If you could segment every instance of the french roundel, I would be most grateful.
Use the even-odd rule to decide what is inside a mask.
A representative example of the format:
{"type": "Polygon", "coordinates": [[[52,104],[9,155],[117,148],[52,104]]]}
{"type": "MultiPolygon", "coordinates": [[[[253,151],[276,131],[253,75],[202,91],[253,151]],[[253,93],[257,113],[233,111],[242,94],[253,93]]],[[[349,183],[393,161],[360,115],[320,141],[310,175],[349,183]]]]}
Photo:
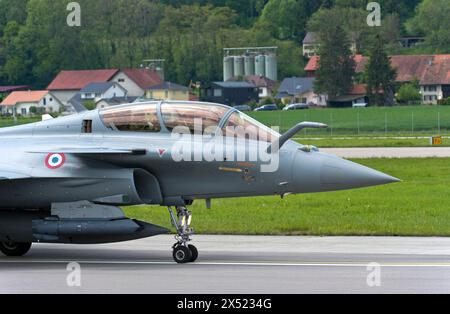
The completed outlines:
{"type": "Polygon", "coordinates": [[[45,165],[50,169],[57,169],[63,166],[66,160],[66,158],[64,154],[54,153],[47,155],[47,156],[45,160],[45,165]]]}

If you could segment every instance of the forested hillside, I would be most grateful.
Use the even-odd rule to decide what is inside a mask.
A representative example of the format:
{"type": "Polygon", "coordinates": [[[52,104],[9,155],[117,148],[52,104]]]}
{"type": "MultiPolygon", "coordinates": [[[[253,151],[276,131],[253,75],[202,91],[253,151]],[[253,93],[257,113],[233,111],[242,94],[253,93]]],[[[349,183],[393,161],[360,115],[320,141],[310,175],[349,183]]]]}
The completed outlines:
{"type": "MultiPolygon", "coordinates": [[[[304,61],[302,57],[301,42],[307,31],[319,27],[323,22],[323,13],[330,10],[348,18],[342,21],[347,29],[361,31],[363,39],[371,34],[366,25],[366,0],[160,0],[79,0],[82,10],[80,27],[68,27],[66,21],[68,0],[0,0],[0,84],[29,84],[36,87],[44,87],[62,69],[108,68],[115,67],[138,67],[145,58],[166,58],[166,79],[186,85],[191,80],[205,81],[222,79],[222,48],[227,47],[261,45],[279,46],[279,76],[303,75],[304,61]]],[[[378,2],[382,5],[385,31],[388,35],[394,33],[404,34],[411,33],[427,36],[429,43],[420,49],[428,52],[442,52],[448,48],[450,39],[448,14],[449,0],[424,0],[417,9],[418,0],[384,0],[378,2]]]]}

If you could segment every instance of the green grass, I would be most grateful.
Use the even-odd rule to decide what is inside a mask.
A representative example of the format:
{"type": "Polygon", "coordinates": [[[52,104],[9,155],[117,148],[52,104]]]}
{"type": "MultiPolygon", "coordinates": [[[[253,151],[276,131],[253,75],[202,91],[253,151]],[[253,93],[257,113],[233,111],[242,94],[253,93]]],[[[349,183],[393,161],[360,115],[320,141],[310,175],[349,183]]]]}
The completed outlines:
{"type": "MultiPolygon", "coordinates": [[[[419,138],[407,138],[403,139],[391,138],[338,138],[328,137],[320,140],[316,139],[297,139],[297,141],[303,144],[308,145],[312,145],[316,146],[320,148],[331,148],[329,147],[338,148],[365,147],[431,147],[429,139],[419,138]]],[[[443,138],[443,147],[450,147],[450,139],[446,138],[443,138]]]]}
{"type": "MultiPolygon", "coordinates": [[[[191,207],[194,213],[193,223],[198,233],[205,234],[293,235],[348,235],[443,236],[450,236],[450,192],[450,159],[371,159],[355,161],[401,178],[403,182],[385,186],[349,191],[315,194],[287,196],[284,200],[277,197],[269,197],[213,200],[213,209],[207,210],[200,200],[191,207]]],[[[169,215],[164,207],[126,207],[126,212],[132,217],[169,227],[169,215]]]]}
{"type": "Polygon", "coordinates": [[[27,118],[19,117],[15,122],[13,118],[0,118],[0,128],[4,127],[8,127],[12,126],[19,125],[36,122],[41,121],[41,118],[39,117],[27,118]]]}
{"type": "Polygon", "coordinates": [[[329,125],[329,130],[306,130],[301,135],[327,135],[350,134],[361,134],[380,135],[384,136],[387,134],[419,134],[423,133],[432,134],[438,133],[439,129],[443,132],[450,132],[450,107],[440,106],[406,106],[404,107],[377,107],[353,109],[354,108],[334,109],[330,108],[324,109],[316,109],[292,111],[264,112],[251,112],[250,115],[261,122],[269,126],[279,126],[281,131],[284,132],[297,123],[303,121],[312,121],[325,123],[329,125]],[[387,122],[387,133],[386,130],[386,120],[387,122]],[[438,122],[440,119],[440,126],[438,122]]]}

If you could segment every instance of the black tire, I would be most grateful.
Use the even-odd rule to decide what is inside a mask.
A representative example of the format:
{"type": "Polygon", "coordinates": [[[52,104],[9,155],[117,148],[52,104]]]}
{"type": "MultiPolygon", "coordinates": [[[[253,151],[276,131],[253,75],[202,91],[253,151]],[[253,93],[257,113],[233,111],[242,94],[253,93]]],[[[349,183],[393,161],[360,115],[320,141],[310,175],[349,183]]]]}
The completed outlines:
{"type": "Polygon", "coordinates": [[[32,243],[22,243],[4,242],[0,242],[0,251],[5,255],[11,257],[17,257],[24,256],[30,249],[32,245],[32,243]]]}
{"type": "Polygon", "coordinates": [[[199,255],[198,250],[194,245],[188,245],[188,247],[191,252],[191,261],[189,262],[195,262],[198,258],[199,255]]]}
{"type": "Polygon", "coordinates": [[[192,254],[189,248],[185,246],[180,245],[180,246],[175,247],[173,251],[173,257],[176,263],[183,264],[191,262],[192,256],[192,254]]]}

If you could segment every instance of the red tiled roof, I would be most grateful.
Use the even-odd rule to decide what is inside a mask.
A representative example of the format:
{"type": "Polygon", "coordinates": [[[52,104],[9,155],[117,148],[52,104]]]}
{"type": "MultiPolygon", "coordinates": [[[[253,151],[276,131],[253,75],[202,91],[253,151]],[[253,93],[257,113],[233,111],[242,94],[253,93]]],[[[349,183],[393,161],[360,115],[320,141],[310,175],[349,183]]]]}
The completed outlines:
{"type": "Polygon", "coordinates": [[[418,79],[422,85],[438,85],[443,84],[447,85],[450,84],[450,54],[445,55],[417,55],[405,56],[407,55],[392,56],[391,59],[392,66],[397,70],[397,82],[409,82],[418,79]]]}
{"type": "Polygon", "coordinates": [[[153,70],[145,69],[123,69],[122,72],[123,72],[133,81],[140,87],[143,89],[147,89],[153,86],[159,85],[163,83],[165,83],[164,82],[157,72],[153,70]]]}
{"type": "Polygon", "coordinates": [[[0,105],[5,106],[14,106],[18,103],[31,103],[38,102],[50,92],[46,90],[42,91],[16,91],[11,93],[0,105]]]}
{"type": "MultiPolygon", "coordinates": [[[[444,55],[395,55],[390,57],[392,66],[397,70],[397,82],[410,82],[417,78],[422,85],[450,85],[450,54],[446,54],[444,55]]],[[[368,58],[361,55],[355,55],[356,71],[358,73],[363,72],[368,59],[368,58]]],[[[319,66],[319,56],[314,56],[309,61],[304,71],[313,72],[317,70],[319,66]]]]}
{"type": "Polygon", "coordinates": [[[317,70],[319,66],[319,62],[320,58],[319,56],[313,56],[309,61],[307,64],[305,68],[305,71],[315,71],[317,70]]]}
{"type": "Polygon", "coordinates": [[[367,85],[365,84],[355,84],[352,89],[348,94],[349,95],[366,95],[367,93],[367,85]]]}
{"type": "Polygon", "coordinates": [[[106,69],[104,70],[90,70],[68,71],[61,71],[53,81],[47,88],[49,90],[80,90],[90,83],[100,83],[107,82],[120,70],[116,69],[106,69]]]}
{"type": "MultiPolygon", "coordinates": [[[[364,55],[355,55],[354,58],[356,66],[355,70],[358,74],[364,71],[368,58],[363,56],[364,55]]],[[[313,72],[317,70],[319,67],[320,56],[313,56],[309,61],[305,68],[305,71],[309,72],[313,72]]]]}

